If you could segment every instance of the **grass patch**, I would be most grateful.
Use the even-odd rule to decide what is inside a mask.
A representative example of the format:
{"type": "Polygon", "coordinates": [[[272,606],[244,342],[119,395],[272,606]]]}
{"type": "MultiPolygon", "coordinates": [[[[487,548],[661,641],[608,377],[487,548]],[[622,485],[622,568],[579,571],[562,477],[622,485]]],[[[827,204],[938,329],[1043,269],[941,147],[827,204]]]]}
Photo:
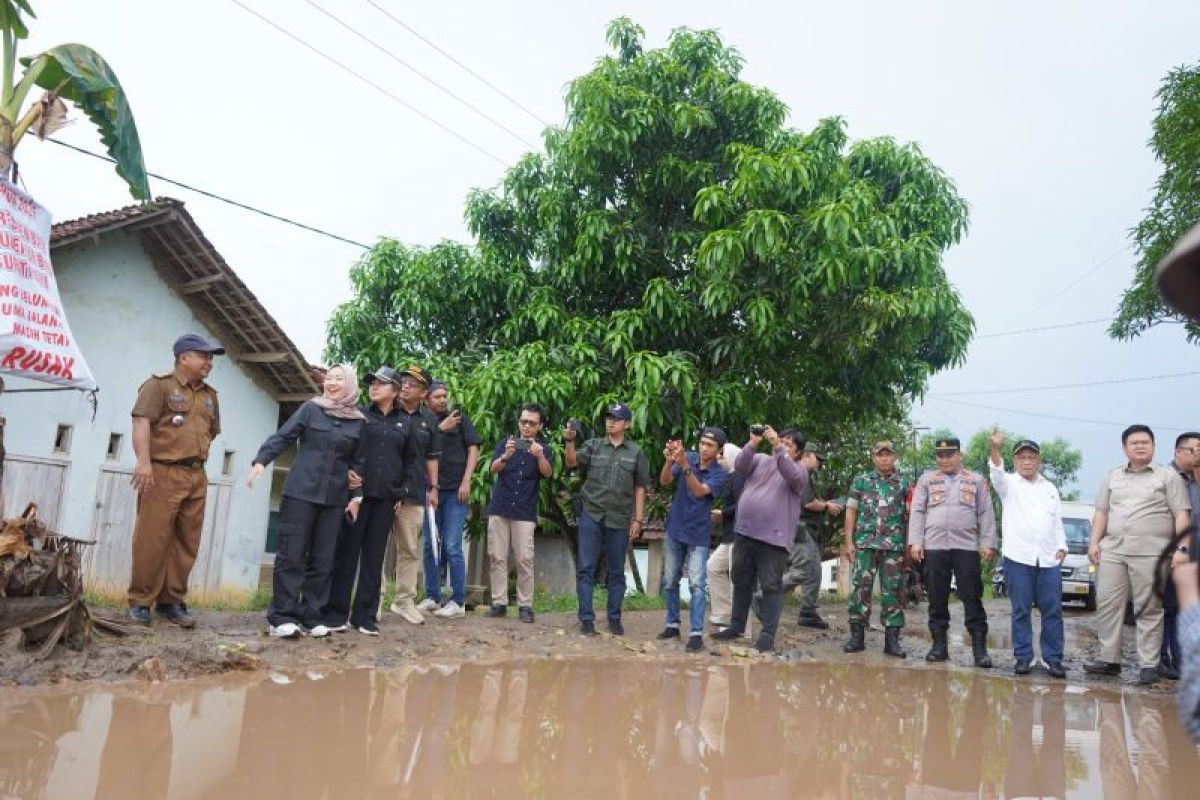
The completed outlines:
{"type": "MultiPolygon", "coordinates": [[[[573,613],[578,611],[578,600],[574,593],[549,595],[541,587],[535,588],[533,608],[537,613],[573,613]]],[[[624,597],[623,609],[629,611],[663,610],[666,606],[665,598],[661,596],[650,596],[643,594],[634,594],[624,597]]],[[[607,604],[607,591],[597,588],[593,595],[593,607],[602,610],[607,604]]],[[[681,607],[687,608],[687,601],[681,601],[681,607]]]]}

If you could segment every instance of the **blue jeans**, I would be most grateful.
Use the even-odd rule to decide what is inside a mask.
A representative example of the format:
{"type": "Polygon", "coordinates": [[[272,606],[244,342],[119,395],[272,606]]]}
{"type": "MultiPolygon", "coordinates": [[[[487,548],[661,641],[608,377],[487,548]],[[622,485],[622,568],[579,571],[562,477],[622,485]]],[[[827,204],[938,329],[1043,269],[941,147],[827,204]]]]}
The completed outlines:
{"type": "Polygon", "coordinates": [[[665,556],[664,577],[667,606],[666,627],[679,629],[680,623],[680,581],[683,568],[686,562],[690,593],[689,613],[692,635],[703,633],[706,595],[706,566],[710,548],[706,545],[689,545],[668,536],[665,541],[665,556]]]}
{"type": "MultiPolygon", "coordinates": [[[[440,559],[448,563],[453,602],[462,607],[465,603],[465,563],[463,553],[463,530],[469,506],[458,500],[456,490],[439,494],[439,503],[434,513],[441,545],[440,559]]],[[[423,566],[426,595],[440,602],[439,569],[434,557],[429,524],[429,511],[427,508],[423,529],[423,566]]]]}
{"type": "Polygon", "coordinates": [[[578,619],[582,622],[594,621],[593,596],[597,563],[603,552],[607,567],[607,617],[610,622],[621,620],[622,605],[626,586],[624,569],[629,536],[628,528],[616,528],[604,526],[585,511],[580,515],[576,581],[578,604],[578,619]]]}
{"type": "Polygon", "coordinates": [[[1012,612],[1011,629],[1015,656],[1018,661],[1033,662],[1033,643],[1031,609],[1036,604],[1041,616],[1040,648],[1042,660],[1047,664],[1061,663],[1063,655],[1064,635],[1062,612],[1062,581],[1060,567],[1057,563],[1047,566],[1037,567],[1023,564],[1004,558],[1004,571],[1012,612]]]}

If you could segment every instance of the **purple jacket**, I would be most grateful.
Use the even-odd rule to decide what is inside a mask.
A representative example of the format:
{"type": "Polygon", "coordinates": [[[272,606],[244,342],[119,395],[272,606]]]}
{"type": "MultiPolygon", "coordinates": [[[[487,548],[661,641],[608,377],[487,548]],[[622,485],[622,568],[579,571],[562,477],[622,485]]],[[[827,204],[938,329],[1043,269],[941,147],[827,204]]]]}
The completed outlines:
{"type": "Polygon", "coordinates": [[[801,495],[810,478],[805,467],[790,457],[783,446],[776,447],[773,456],[758,454],[748,445],[743,447],[734,462],[735,471],[747,477],[739,502],[734,531],[738,534],[788,550],[794,541],[801,508],[801,495]]]}

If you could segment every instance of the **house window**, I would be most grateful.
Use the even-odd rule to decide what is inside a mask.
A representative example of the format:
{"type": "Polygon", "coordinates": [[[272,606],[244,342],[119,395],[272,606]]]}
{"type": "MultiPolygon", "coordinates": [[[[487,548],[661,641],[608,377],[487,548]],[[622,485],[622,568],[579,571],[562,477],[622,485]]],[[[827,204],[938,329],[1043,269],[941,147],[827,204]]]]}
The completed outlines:
{"type": "Polygon", "coordinates": [[[224,452],[222,464],[222,476],[232,476],[234,473],[234,459],[236,450],[225,450],[224,452]]]}
{"type": "Polygon", "coordinates": [[[123,435],[118,433],[111,433],[109,439],[106,454],[106,459],[116,461],[120,460],[121,452],[123,441],[123,435]]]}
{"type": "Polygon", "coordinates": [[[73,428],[69,425],[58,425],[55,436],[53,448],[53,452],[57,454],[68,454],[70,449],[73,428]]]}

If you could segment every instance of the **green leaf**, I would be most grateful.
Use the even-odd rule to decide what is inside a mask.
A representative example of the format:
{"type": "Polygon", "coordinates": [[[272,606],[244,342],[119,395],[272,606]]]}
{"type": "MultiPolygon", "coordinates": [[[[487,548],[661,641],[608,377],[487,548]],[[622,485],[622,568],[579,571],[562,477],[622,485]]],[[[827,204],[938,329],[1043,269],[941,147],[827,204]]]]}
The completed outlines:
{"type": "Polygon", "coordinates": [[[133,196],[144,201],[152,199],[136,125],[125,94],[117,78],[105,60],[91,48],[77,44],[64,44],[51,49],[33,58],[25,58],[20,61],[27,69],[36,61],[45,61],[36,81],[38,85],[78,105],[99,129],[102,140],[109,154],[116,162],[116,171],[127,183],[133,196]]]}

